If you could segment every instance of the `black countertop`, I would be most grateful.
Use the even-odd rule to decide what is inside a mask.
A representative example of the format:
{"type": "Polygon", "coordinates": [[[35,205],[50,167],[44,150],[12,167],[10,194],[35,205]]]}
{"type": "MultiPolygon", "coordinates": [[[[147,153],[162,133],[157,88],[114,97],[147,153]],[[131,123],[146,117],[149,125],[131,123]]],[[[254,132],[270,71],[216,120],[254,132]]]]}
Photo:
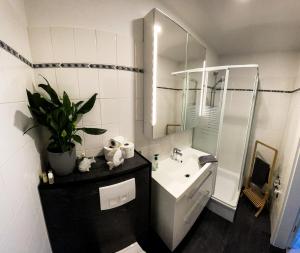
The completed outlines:
{"type": "Polygon", "coordinates": [[[111,178],[128,173],[129,173],[144,167],[149,166],[149,170],[151,170],[151,163],[147,159],[137,152],[135,150],[135,156],[132,158],[126,159],[123,164],[111,170],[109,168],[104,157],[104,156],[95,157],[96,163],[92,164],[89,172],[79,172],[77,167],[75,168],[73,173],[69,175],[65,176],[54,176],[54,184],[51,184],[40,182],[39,189],[52,189],[64,186],[78,184],[82,184],[88,182],[101,180],[111,178]]]}

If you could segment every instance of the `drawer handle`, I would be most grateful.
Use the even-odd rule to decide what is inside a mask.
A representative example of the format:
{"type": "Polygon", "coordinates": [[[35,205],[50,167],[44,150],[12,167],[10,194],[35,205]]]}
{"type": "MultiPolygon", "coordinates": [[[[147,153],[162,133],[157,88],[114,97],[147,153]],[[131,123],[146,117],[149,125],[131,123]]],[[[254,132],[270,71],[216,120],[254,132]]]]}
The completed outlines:
{"type": "MultiPolygon", "coordinates": [[[[208,195],[209,197],[210,191],[207,190],[200,200],[196,202],[188,213],[185,217],[184,219],[185,223],[189,223],[188,224],[190,223],[190,219],[189,219],[190,217],[197,208],[198,206],[199,208],[199,204],[203,201],[204,197],[205,199],[208,195]]],[[[201,205],[201,209],[202,207],[204,205],[201,205]]]]}
{"type": "Polygon", "coordinates": [[[212,171],[209,171],[209,172],[204,179],[194,191],[190,194],[188,198],[191,199],[192,199],[197,192],[198,192],[199,188],[201,188],[201,187],[207,180],[211,175],[212,173],[212,171]]]}

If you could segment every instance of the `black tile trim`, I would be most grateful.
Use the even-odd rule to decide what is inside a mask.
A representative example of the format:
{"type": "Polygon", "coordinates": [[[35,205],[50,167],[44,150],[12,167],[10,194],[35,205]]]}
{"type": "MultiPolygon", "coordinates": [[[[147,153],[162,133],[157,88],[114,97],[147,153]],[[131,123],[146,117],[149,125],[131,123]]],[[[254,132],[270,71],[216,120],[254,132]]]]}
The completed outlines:
{"type": "Polygon", "coordinates": [[[117,67],[114,65],[100,64],[89,64],[90,69],[91,68],[106,69],[114,69],[117,67]]]}
{"type": "MultiPolygon", "coordinates": [[[[288,94],[296,92],[300,90],[300,88],[293,90],[290,91],[286,90],[276,90],[262,89],[258,89],[258,92],[263,92],[278,93],[288,93],[288,94]]],[[[253,89],[247,89],[231,88],[226,89],[229,91],[253,91],[253,89]]],[[[215,89],[218,90],[225,90],[223,89],[217,88],[219,89],[215,89]]]]}
{"type": "Polygon", "coordinates": [[[258,89],[259,92],[265,92],[280,93],[292,93],[293,91],[279,90],[272,90],[262,89],[258,89]]]}
{"type": "Polygon", "coordinates": [[[20,54],[15,50],[7,44],[1,40],[0,41],[0,48],[4,49],[6,51],[20,60],[24,63],[31,67],[33,67],[31,62],[25,58],[25,57],[20,54]]]}
{"type": "MultiPolygon", "coordinates": [[[[295,92],[300,91],[300,88],[298,88],[296,89],[291,91],[279,90],[274,90],[262,89],[258,89],[258,92],[262,92],[279,93],[286,93],[290,94],[295,92]]],[[[226,89],[229,91],[253,91],[253,89],[249,89],[231,88],[226,89]]],[[[164,89],[169,90],[182,91],[183,89],[176,88],[172,88],[160,86],[157,86],[158,89],[164,89]]],[[[192,88],[188,90],[191,91],[198,90],[202,90],[201,89],[197,88],[192,88]]],[[[219,90],[225,90],[220,88],[219,88],[215,90],[221,91],[219,90]]],[[[212,87],[207,87],[210,88],[212,87]]]]}
{"type": "Polygon", "coordinates": [[[60,64],[58,63],[43,63],[39,64],[33,64],[33,68],[60,68],[60,64]]]}
{"type": "Polygon", "coordinates": [[[172,88],[160,86],[157,86],[158,89],[173,90],[174,91],[182,91],[183,89],[176,88],[172,88]]]}
{"type": "Polygon", "coordinates": [[[34,64],[34,67],[37,68],[52,68],[50,67],[59,68],[88,68],[107,69],[114,69],[128,71],[139,73],[144,73],[144,70],[139,68],[123,66],[116,65],[100,64],[80,63],[42,63],[40,64],[34,64]]]}
{"type": "Polygon", "coordinates": [[[299,91],[300,91],[300,88],[298,88],[292,91],[290,92],[293,93],[299,91]]]}
{"type": "Polygon", "coordinates": [[[60,66],[62,68],[89,68],[89,64],[87,63],[61,63],[60,66]]]}
{"type": "MultiPolygon", "coordinates": [[[[173,88],[161,86],[157,86],[158,89],[164,89],[168,90],[181,91],[184,89],[180,88],[173,88]]],[[[189,91],[202,90],[199,88],[190,88],[189,91]]]]}
{"type": "MultiPolygon", "coordinates": [[[[39,68],[87,68],[110,69],[114,69],[134,72],[139,73],[144,73],[144,70],[139,68],[123,66],[115,65],[100,64],[80,63],[42,63],[34,64],[32,63],[27,59],[7,44],[1,40],[0,41],[0,48],[4,49],[6,51],[20,60],[27,65],[32,68],[38,69],[39,68]]],[[[297,88],[297,89],[289,91],[281,90],[275,90],[259,89],[258,92],[262,92],[285,93],[292,93],[300,91],[300,88],[297,88]]],[[[239,89],[229,88],[226,90],[235,91],[253,91],[253,89],[239,89]]],[[[158,87],[156,88],[175,90],[183,90],[181,89],[176,89],[164,87],[158,87]]],[[[192,90],[201,90],[199,89],[189,89],[192,90]]],[[[218,90],[223,90],[221,89],[215,89],[218,90]]],[[[213,87],[209,87],[207,88],[211,88],[213,87]]]]}
{"type": "Polygon", "coordinates": [[[144,70],[139,68],[123,66],[104,64],[100,64],[80,63],[37,63],[33,64],[27,59],[7,44],[1,40],[0,41],[0,47],[26,64],[32,68],[38,69],[39,68],[88,68],[109,69],[115,69],[129,71],[139,73],[144,73],[144,70]]]}

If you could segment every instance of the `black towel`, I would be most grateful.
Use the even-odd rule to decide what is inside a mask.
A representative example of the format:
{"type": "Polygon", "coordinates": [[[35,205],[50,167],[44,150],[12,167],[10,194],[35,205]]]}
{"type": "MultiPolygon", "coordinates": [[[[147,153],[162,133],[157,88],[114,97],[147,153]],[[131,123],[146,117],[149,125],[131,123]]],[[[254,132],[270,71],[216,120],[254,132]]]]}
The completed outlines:
{"type": "Polygon", "coordinates": [[[200,156],[199,158],[199,162],[200,166],[202,166],[206,164],[207,163],[217,162],[217,159],[212,155],[206,155],[204,156],[200,156]]]}
{"type": "Polygon", "coordinates": [[[268,163],[265,162],[259,158],[256,157],[252,175],[252,179],[251,181],[258,186],[262,188],[264,185],[264,184],[268,182],[268,179],[270,167],[268,163]]]}

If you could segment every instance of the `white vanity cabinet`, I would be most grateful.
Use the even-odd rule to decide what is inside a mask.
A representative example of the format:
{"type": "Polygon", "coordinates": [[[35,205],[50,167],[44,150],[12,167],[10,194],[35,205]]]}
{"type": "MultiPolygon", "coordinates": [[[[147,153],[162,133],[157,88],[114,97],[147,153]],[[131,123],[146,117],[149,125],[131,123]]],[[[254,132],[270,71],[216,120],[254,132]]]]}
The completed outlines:
{"type": "Polygon", "coordinates": [[[184,157],[187,161],[182,164],[178,163],[176,168],[175,161],[173,165],[171,159],[166,159],[169,161],[162,161],[159,168],[160,172],[158,171],[153,172],[152,179],[152,225],[156,232],[172,252],[176,248],[190,229],[207,203],[213,193],[216,175],[217,163],[207,164],[201,168],[197,165],[197,160],[193,161],[195,157],[189,157],[188,153],[201,151],[194,151],[190,148],[183,151],[184,157]]]}

